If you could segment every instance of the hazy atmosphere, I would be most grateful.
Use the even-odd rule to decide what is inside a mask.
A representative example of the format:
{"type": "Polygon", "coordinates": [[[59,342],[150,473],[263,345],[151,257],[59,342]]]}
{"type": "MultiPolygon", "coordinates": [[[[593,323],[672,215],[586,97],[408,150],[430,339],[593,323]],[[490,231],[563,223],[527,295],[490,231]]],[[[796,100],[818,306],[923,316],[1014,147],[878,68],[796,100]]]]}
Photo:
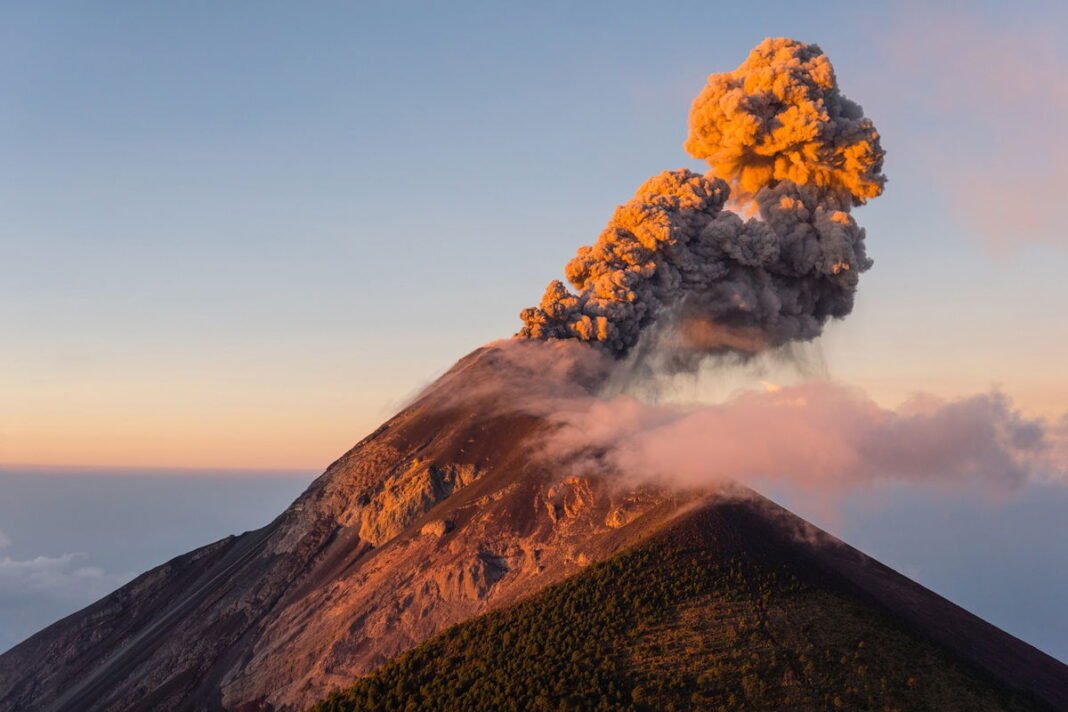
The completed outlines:
{"type": "Polygon", "coordinates": [[[628,357],[626,369],[595,364],[597,396],[538,392],[539,378],[572,357],[556,351],[507,406],[561,427],[537,445],[574,474],[685,491],[725,480],[742,482],[885,564],[1061,661],[1068,661],[1068,319],[1068,222],[1059,199],[1068,186],[1068,8],[1056,3],[771,3],[764,6],[682,2],[668,8],[639,3],[260,5],[7,4],[0,9],[0,145],[7,167],[0,182],[0,653],[174,556],[270,523],[328,467],[479,344],[577,341],[606,361],[628,357]],[[754,152],[752,118],[729,97],[760,80],[794,98],[804,121],[813,105],[835,107],[805,152],[850,169],[823,174],[765,159],[774,140],[793,141],[790,124],[754,152]]]}

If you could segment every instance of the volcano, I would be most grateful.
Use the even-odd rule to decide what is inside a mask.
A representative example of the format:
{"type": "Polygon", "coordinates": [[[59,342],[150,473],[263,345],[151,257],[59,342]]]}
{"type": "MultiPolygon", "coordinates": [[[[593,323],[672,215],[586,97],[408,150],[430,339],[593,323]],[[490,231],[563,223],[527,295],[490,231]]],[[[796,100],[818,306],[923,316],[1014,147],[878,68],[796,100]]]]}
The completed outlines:
{"type": "Polygon", "coordinates": [[[590,709],[594,699],[605,709],[831,707],[905,709],[1068,709],[1068,667],[860,553],[751,491],[736,486],[680,493],[647,485],[624,486],[549,456],[544,439],[557,425],[521,403],[517,393],[540,393],[544,382],[582,384],[581,373],[561,379],[509,362],[502,347],[491,345],[464,358],[414,402],[336,461],[286,511],[265,527],[207,545],[155,568],[103,599],[43,630],[0,657],[0,710],[298,710],[322,701],[321,709],[492,708],[506,689],[516,709],[590,709]]]}

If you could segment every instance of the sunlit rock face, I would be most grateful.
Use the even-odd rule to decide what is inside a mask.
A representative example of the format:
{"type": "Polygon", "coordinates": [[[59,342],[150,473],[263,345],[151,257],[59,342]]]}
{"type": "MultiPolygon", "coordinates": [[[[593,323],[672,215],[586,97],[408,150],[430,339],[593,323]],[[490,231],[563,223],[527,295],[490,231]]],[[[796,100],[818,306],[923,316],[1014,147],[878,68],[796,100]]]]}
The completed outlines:
{"type": "Polygon", "coordinates": [[[416,458],[404,469],[393,473],[384,481],[373,495],[366,496],[365,502],[358,511],[359,519],[358,537],[376,547],[393,539],[439,502],[473,482],[480,473],[475,465],[433,464],[416,458]]]}
{"type": "MultiPolygon", "coordinates": [[[[292,506],[266,528],[217,542],[160,566],[90,607],[54,625],[0,657],[0,710],[300,710],[452,625],[527,598],[589,566],[653,540],[774,566],[786,562],[819,588],[848,599],[895,629],[929,640],[1005,688],[1068,703],[1064,666],[817,530],[751,492],[728,485],[712,490],[679,492],[590,474],[596,448],[572,458],[550,447],[560,422],[540,413],[598,386],[597,351],[575,343],[512,342],[479,350],[461,361],[415,402],[333,464],[292,506]]],[[[865,632],[866,639],[878,639],[878,628],[865,632]]]]}
{"type": "Polygon", "coordinates": [[[638,492],[611,488],[605,481],[572,472],[570,464],[545,460],[539,450],[550,425],[536,416],[510,408],[499,388],[485,385],[497,376],[496,354],[492,348],[469,356],[417,401],[333,464],[291,507],[265,529],[226,539],[155,569],[85,611],[55,625],[0,658],[0,710],[41,709],[53,703],[93,700],[102,709],[205,707],[299,709],[448,626],[523,598],[647,536],[675,516],[683,499],[644,488],[638,492]]]}

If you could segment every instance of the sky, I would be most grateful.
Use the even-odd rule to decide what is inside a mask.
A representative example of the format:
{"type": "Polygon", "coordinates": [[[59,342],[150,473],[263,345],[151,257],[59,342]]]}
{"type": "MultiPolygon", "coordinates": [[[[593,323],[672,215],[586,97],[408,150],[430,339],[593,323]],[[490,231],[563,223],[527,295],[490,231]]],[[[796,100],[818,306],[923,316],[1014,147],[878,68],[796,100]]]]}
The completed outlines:
{"type": "MultiPolygon", "coordinates": [[[[740,3],[422,3],[27,3],[0,5],[0,294],[0,461],[10,471],[57,477],[165,478],[156,468],[247,484],[248,474],[224,474],[231,467],[266,473],[252,480],[306,482],[467,351],[518,329],[518,311],[534,303],[579,245],[593,241],[613,210],[648,176],[670,167],[700,168],[682,149],[689,106],[708,73],[732,69],[765,36],[785,35],[820,44],[834,63],[843,92],[863,105],[882,133],[889,181],[885,196],[855,211],[876,266],[863,277],[854,314],[829,328],[815,349],[821,372],[893,406],[917,390],[952,398],[1000,388],[1028,415],[1054,418],[1067,411],[1068,233],[1060,197],[1068,188],[1068,139],[1060,132],[1068,105],[1068,9],[1053,3],[763,3],[759,13],[740,3]]],[[[82,553],[76,528],[65,544],[0,519],[0,562],[82,553]]],[[[1068,577],[1033,571],[1020,585],[1065,592],[1068,577]]],[[[1024,523],[1040,506],[1030,490],[1006,506],[1024,523]]],[[[99,566],[114,577],[151,565],[144,555],[99,566]]],[[[894,534],[873,524],[868,541],[890,547],[894,534]]],[[[28,497],[5,480],[0,498],[11,504],[28,497]]],[[[281,506],[268,497],[254,511],[265,522],[281,506]]],[[[727,386],[706,377],[700,393],[718,395],[727,386]]],[[[944,586],[967,589],[963,573],[944,586]]]]}
{"type": "Polygon", "coordinates": [[[296,497],[312,477],[306,472],[249,471],[207,474],[173,470],[142,472],[93,471],[88,469],[45,471],[24,468],[0,470],[0,600],[0,653],[51,623],[91,603],[145,571],[203,544],[266,525],[296,497]]]}
{"type": "Polygon", "coordinates": [[[761,37],[783,34],[819,43],[834,61],[843,91],[863,105],[882,133],[890,179],[885,196],[857,211],[877,266],[863,277],[857,309],[821,341],[831,375],[892,403],[919,389],[951,396],[1001,387],[1029,411],[1055,415],[1068,401],[1062,353],[1068,339],[1065,230],[1054,191],[1067,187],[1068,143],[1058,130],[1068,96],[1068,19],[1056,6],[924,8],[919,6],[783,5],[755,14],[740,6],[681,2],[672,13],[646,5],[361,4],[308,10],[301,5],[13,4],[0,8],[0,150],[7,168],[0,177],[0,332],[0,462],[175,467],[321,468],[392,412],[408,395],[473,347],[517,330],[519,309],[534,303],[578,245],[593,241],[610,214],[647,176],[667,168],[697,165],[682,150],[688,107],[709,72],[734,68],[761,37]]]}

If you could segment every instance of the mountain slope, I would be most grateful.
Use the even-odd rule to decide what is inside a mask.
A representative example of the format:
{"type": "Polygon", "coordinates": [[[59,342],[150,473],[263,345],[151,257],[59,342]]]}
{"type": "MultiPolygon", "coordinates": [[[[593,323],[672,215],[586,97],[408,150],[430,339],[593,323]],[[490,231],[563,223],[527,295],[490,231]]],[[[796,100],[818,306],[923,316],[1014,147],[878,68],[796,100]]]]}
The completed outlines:
{"type": "MultiPolygon", "coordinates": [[[[0,710],[186,709],[298,709],[453,624],[524,597],[644,538],[680,512],[681,499],[648,490],[612,491],[602,482],[574,476],[538,458],[539,439],[549,425],[512,405],[499,387],[501,353],[491,348],[465,358],[415,402],[333,464],[290,508],[264,529],[219,541],[154,569],[100,601],[36,634],[0,657],[0,710]]],[[[537,374],[509,371],[509,376],[525,391],[537,374]]]]}
{"type": "Polygon", "coordinates": [[[755,495],[741,500],[723,499],[700,509],[642,544],[506,610],[492,613],[448,630],[317,705],[313,712],[352,712],[356,710],[685,710],[849,709],[961,711],[1063,709],[1068,702],[1068,669],[828,536],[803,525],[792,515],[755,495]],[[859,580],[850,572],[857,567],[867,571],[859,580]]]}
{"type": "Polygon", "coordinates": [[[584,392],[584,364],[565,358],[527,360],[522,346],[484,348],[464,358],[411,405],[333,464],[283,514],[265,528],[216,542],[158,567],[96,603],[49,627],[0,656],[0,711],[41,710],[301,709],[456,624],[509,606],[654,537],[692,525],[760,561],[815,561],[838,585],[858,592],[857,605],[888,611],[968,664],[976,664],[1005,685],[1064,702],[1065,667],[843,545],[803,549],[792,537],[763,554],[778,533],[808,531],[802,521],[781,511],[756,528],[701,513],[722,505],[722,494],[675,495],[645,487],[620,488],[585,474],[579,464],[548,458],[544,437],[555,427],[533,403],[565,388],[584,392]]]}

